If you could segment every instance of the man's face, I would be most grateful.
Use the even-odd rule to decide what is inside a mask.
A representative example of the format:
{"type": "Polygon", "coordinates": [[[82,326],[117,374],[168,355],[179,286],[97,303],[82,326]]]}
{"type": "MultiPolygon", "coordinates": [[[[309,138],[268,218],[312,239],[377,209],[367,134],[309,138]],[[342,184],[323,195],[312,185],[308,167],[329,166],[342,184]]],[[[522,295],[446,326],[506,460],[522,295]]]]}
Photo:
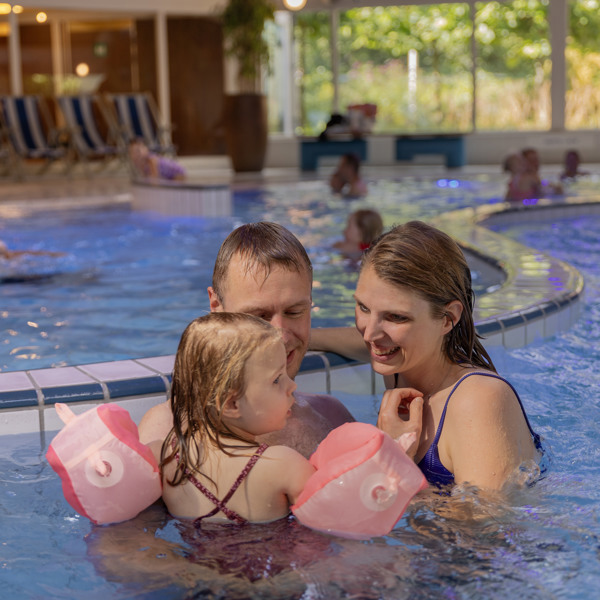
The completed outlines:
{"type": "Polygon", "coordinates": [[[267,321],[280,330],[287,354],[287,370],[289,377],[294,378],[298,372],[300,365],[308,347],[311,322],[311,276],[305,269],[300,272],[287,270],[279,266],[274,266],[267,277],[262,267],[252,266],[249,271],[238,255],[234,255],[229,265],[222,290],[222,303],[217,297],[212,287],[208,288],[211,311],[241,312],[255,315],[267,321]]]}

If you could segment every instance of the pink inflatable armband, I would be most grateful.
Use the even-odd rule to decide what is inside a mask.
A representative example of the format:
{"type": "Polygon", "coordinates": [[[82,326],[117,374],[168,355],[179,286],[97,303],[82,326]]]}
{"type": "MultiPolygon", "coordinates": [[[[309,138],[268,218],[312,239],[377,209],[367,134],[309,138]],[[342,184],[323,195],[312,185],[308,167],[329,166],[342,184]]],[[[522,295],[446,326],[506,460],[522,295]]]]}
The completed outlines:
{"type": "Polygon", "coordinates": [[[304,525],[323,532],[356,539],[364,539],[389,533],[401,517],[413,496],[428,485],[419,467],[406,455],[404,448],[409,446],[416,434],[407,434],[397,441],[372,425],[354,422],[345,424],[331,431],[309,460],[317,470],[309,479],[292,509],[293,513],[304,525]]]}
{"type": "Polygon", "coordinates": [[[46,454],[47,460],[61,478],[64,496],[70,505],[79,513],[97,524],[115,523],[133,518],[161,496],[161,480],[158,465],[150,448],[140,442],[137,427],[126,410],[112,403],[102,404],[76,416],[66,405],[57,403],[55,407],[65,426],[54,438],[46,454]]]}

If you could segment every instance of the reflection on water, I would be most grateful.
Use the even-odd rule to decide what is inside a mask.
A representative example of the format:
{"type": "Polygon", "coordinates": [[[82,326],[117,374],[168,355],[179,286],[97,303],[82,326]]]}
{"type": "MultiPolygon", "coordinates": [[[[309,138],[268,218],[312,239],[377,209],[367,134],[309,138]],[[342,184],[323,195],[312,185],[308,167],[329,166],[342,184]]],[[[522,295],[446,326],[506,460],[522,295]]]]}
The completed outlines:
{"type": "MultiPolygon", "coordinates": [[[[440,190],[433,181],[406,180],[399,182],[373,182],[367,199],[351,201],[332,196],[325,182],[273,186],[253,192],[236,192],[234,216],[214,218],[167,217],[148,212],[134,212],[119,208],[97,211],[62,211],[0,219],[0,236],[11,249],[32,248],[65,252],[61,257],[25,256],[13,261],[0,261],[0,297],[2,326],[12,333],[4,339],[5,351],[0,362],[0,371],[29,369],[174,354],[182,331],[190,321],[209,309],[206,287],[211,284],[212,270],[218,247],[232,229],[247,221],[272,220],[289,227],[304,244],[314,264],[315,281],[313,318],[316,326],[353,324],[354,312],[353,293],[357,277],[357,267],[332,248],[333,242],[341,238],[349,212],[368,205],[381,211],[386,227],[402,221],[473,203],[490,202],[496,188],[484,182],[462,182],[462,188],[440,190]],[[32,318],[40,327],[32,328],[27,323],[32,318]]],[[[476,292],[487,285],[477,275],[474,280],[476,292]]]]}
{"type": "Polygon", "coordinates": [[[565,590],[556,569],[564,576],[578,567],[586,535],[556,525],[544,504],[543,490],[522,492],[519,504],[485,500],[467,490],[457,497],[445,497],[425,492],[412,505],[398,526],[389,536],[365,542],[331,537],[309,530],[291,519],[268,525],[235,526],[205,525],[200,530],[167,517],[158,504],[130,523],[94,529],[86,538],[87,554],[100,575],[130,591],[143,585],[145,595],[166,588],[185,597],[210,598],[398,598],[507,598],[522,594],[529,598],[549,598],[565,590]]]}
{"type": "MultiPolygon", "coordinates": [[[[76,514],[63,498],[60,482],[44,459],[44,448],[33,435],[4,437],[0,446],[0,526],[4,535],[0,552],[4,595],[18,597],[104,600],[133,598],[276,599],[405,599],[470,598],[501,599],[522,596],[529,598],[588,598],[589,583],[600,581],[598,558],[598,475],[594,475],[589,483],[569,467],[553,465],[548,477],[529,487],[511,488],[507,496],[483,494],[466,486],[454,489],[451,497],[427,490],[416,498],[391,534],[364,542],[329,536],[307,529],[292,518],[266,524],[248,526],[204,524],[197,531],[191,523],[171,519],[160,501],[129,522],[98,528],[76,514]]],[[[372,407],[359,417],[374,419],[372,407]]],[[[548,430],[545,436],[554,440],[558,434],[548,430]]]]}
{"type": "MultiPolygon", "coordinates": [[[[600,586],[600,465],[598,443],[600,432],[600,271],[599,218],[589,218],[512,229],[510,235],[529,245],[551,253],[575,265],[586,277],[586,300],[581,319],[567,332],[516,350],[490,348],[492,357],[501,374],[508,377],[518,390],[534,428],[552,459],[547,476],[530,487],[511,488],[506,499],[474,492],[466,486],[456,489],[451,497],[424,491],[411,505],[391,534],[368,541],[345,540],[313,532],[290,520],[242,529],[231,527],[221,535],[215,525],[198,530],[169,518],[160,502],[130,522],[99,528],[75,514],[63,498],[60,481],[42,457],[48,441],[29,436],[11,436],[0,439],[0,558],[3,597],[107,600],[183,598],[224,599],[300,599],[305,600],[370,599],[409,600],[466,599],[499,600],[515,598],[589,600],[600,586]]],[[[349,397],[347,403],[359,420],[374,422],[378,404],[372,397],[349,397]]]]}

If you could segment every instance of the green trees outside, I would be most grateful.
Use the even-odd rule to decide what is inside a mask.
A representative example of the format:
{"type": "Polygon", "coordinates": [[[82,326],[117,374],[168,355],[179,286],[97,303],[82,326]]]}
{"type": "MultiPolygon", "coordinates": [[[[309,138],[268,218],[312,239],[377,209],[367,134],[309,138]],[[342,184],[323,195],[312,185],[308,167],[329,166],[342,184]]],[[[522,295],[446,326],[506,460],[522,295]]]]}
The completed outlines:
{"type": "Polygon", "coordinates": [[[577,129],[596,128],[600,126],[600,2],[596,0],[578,0],[570,2],[569,27],[566,53],[567,67],[566,126],[571,129],[577,129]]]}
{"type": "MultiPolygon", "coordinates": [[[[338,34],[340,111],[353,103],[372,102],[379,105],[375,132],[471,131],[473,125],[473,101],[476,96],[476,127],[483,130],[546,129],[550,127],[551,44],[549,39],[548,10],[549,0],[514,0],[507,2],[476,2],[473,15],[468,3],[356,8],[340,13],[338,34]],[[476,86],[473,81],[473,59],[476,63],[476,86]],[[475,53],[471,48],[474,27],[475,53]]],[[[567,99],[567,125],[572,128],[597,126],[600,122],[600,46],[600,2],[596,0],[574,0],[569,4],[571,32],[568,42],[569,88],[567,99]]],[[[328,13],[301,13],[296,18],[295,34],[301,96],[301,133],[310,134],[321,132],[332,109],[333,83],[328,13]]]]}

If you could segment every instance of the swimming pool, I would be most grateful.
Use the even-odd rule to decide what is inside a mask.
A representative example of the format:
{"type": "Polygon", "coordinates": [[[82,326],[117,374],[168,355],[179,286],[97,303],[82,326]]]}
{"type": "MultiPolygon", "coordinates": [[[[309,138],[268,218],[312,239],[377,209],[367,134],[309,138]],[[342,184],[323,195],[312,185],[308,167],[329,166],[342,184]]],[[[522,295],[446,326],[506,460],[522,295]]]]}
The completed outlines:
{"type": "MultiPolygon", "coordinates": [[[[64,257],[25,256],[16,260],[0,260],[0,322],[5,330],[0,372],[84,364],[174,354],[181,332],[191,320],[209,308],[206,287],[211,284],[212,268],[218,247],[232,229],[243,222],[272,219],[291,228],[306,246],[315,268],[313,320],[316,325],[352,324],[354,316],[353,293],[357,270],[330,247],[341,235],[349,212],[365,204],[378,207],[387,226],[419,216],[425,217],[452,208],[488,203],[495,198],[496,185],[486,181],[432,180],[407,180],[394,182],[382,181],[372,185],[368,200],[348,202],[330,194],[322,183],[306,182],[293,186],[273,185],[258,191],[238,191],[233,198],[233,215],[226,217],[180,217],[133,211],[126,207],[97,210],[41,211],[30,215],[0,217],[0,236],[10,248],[64,251],[64,257]]],[[[473,258],[476,292],[482,292],[501,281],[501,274],[473,258]]]]}
{"type": "MultiPolygon", "coordinates": [[[[242,533],[232,530],[226,535],[207,529],[197,536],[166,517],[163,508],[153,507],[134,520],[117,526],[95,528],[72,511],[63,498],[59,481],[42,456],[53,432],[5,436],[0,440],[1,550],[3,593],[17,597],[70,598],[321,598],[508,598],[520,595],[532,598],[587,598],[600,582],[597,511],[600,479],[597,461],[598,412],[596,363],[600,346],[598,242],[595,237],[600,221],[590,216],[546,221],[535,212],[514,214],[518,227],[493,226],[504,234],[574,263],[586,276],[585,304],[580,318],[571,329],[511,350],[496,345],[489,349],[501,373],[508,375],[519,391],[536,430],[542,434],[553,458],[549,476],[532,488],[513,494],[509,505],[498,506],[465,492],[457,502],[427,496],[413,504],[397,528],[388,536],[363,543],[329,537],[284,522],[274,527],[257,526],[242,533]],[[479,518],[468,518],[475,505],[479,518]]],[[[361,389],[346,376],[333,380],[332,387],[359,420],[374,422],[379,398],[368,393],[369,381],[361,389]]],[[[273,219],[282,210],[251,196],[245,199],[249,212],[263,210],[273,219]]],[[[307,217],[292,198],[284,208],[294,226],[307,217]]],[[[438,213],[425,202],[423,207],[430,216],[438,213]]],[[[23,421],[30,411],[12,412],[23,421]]],[[[303,240],[311,248],[312,231],[303,240]]],[[[411,204],[409,211],[418,216],[418,207],[411,204]]]]}

